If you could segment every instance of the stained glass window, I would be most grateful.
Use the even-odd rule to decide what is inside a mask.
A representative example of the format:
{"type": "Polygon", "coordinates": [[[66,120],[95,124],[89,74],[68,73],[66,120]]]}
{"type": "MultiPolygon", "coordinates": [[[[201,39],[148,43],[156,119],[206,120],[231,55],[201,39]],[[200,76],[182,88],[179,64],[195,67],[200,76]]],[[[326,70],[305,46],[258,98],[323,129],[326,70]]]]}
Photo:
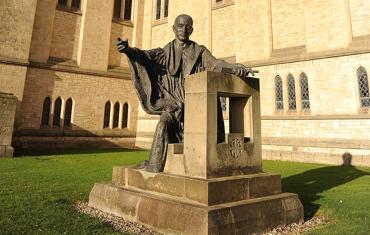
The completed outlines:
{"type": "Polygon", "coordinates": [[[279,111],[284,109],[283,98],[283,89],[282,80],[280,76],[276,76],[275,79],[275,92],[276,106],[276,110],[278,110],[279,111]]]}
{"type": "Polygon", "coordinates": [[[287,80],[288,78],[288,102],[289,110],[296,110],[296,100],[295,85],[295,81],[293,75],[289,74],[287,80]]]}
{"type": "Polygon", "coordinates": [[[365,68],[361,67],[357,70],[357,75],[359,88],[360,102],[360,106],[364,108],[366,108],[370,107],[370,99],[369,84],[367,72],[365,68]]]}
{"type": "Polygon", "coordinates": [[[301,102],[302,110],[310,110],[309,90],[308,83],[308,79],[306,74],[304,73],[303,72],[300,76],[300,80],[301,98],[301,102]]]}

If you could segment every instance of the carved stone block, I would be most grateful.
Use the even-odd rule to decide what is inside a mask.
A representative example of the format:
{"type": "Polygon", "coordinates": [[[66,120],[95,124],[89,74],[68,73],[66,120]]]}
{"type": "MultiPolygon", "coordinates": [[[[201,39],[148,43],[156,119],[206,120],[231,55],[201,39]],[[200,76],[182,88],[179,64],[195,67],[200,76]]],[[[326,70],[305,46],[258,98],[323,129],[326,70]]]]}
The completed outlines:
{"type": "Polygon", "coordinates": [[[15,114],[17,98],[12,94],[4,93],[0,93],[0,157],[12,157],[13,155],[13,149],[11,146],[13,129],[15,114]]]}

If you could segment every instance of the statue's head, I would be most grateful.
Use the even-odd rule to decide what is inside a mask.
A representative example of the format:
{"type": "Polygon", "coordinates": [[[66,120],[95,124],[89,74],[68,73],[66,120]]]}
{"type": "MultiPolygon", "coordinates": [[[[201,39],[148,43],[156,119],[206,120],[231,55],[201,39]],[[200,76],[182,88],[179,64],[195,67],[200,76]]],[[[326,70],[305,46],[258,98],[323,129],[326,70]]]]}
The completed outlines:
{"type": "Polygon", "coordinates": [[[180,14],[182,15],[177,16],[175,20],[175,22],[173,26],[173,30],[175,34],[177,39],[183,42],[185,42],[189,41],[190,35],[192,34],[193,30],[193,22],[192,18],[188,15],[184,14],[180,14]]]}

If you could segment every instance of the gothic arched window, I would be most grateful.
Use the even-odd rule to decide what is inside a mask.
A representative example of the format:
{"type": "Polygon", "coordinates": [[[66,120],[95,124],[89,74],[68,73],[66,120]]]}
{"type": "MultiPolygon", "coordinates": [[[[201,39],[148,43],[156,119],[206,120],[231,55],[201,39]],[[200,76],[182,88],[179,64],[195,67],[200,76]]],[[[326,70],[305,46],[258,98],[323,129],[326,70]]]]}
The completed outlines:
{"type": "Polygon", "coordinates": [[[289,110],[296,110],[296,100],[295,85],[295,81],[293,75],[289,74],[287,79],[288,81],[288,104],[289,110]]]}
{"type": "Polygon", "coordinates": [[[72,98],[69,98],[66,102],[65,112],[64,119],[64,127],[71,127],[72,115],[73,102],[72,98]]]}
{"type": "Polygon", "coordinates": [[[127,128],[128,126],[128,118],[129,106],[126,102],[123,106],[122,121],[122,128],[127,128]]]}
{"type": "Polygon", "coordinates": [[[278,110],[279,111],[284,109],[283,98],[283,89],[282,80],[280,76],[279,75],[275,77],[275,94],[276,106],[276,110],[278,110]]]}
{"type": "Polygon", "coordinates": [[[50,97],[47,97],[44,99],[42,113],[41,126],[49,126],[50,112],[51,105],[51,101],[50,97]]]}
{"type": "Polygon", "coordinates": [[[301,97],[301,102],[302,110],[309,110],[310,108],[309,92],[308,81],[307,75],[305,73],[301,73],[299,81],[300,81],[301,97]]]}
{"type": "Polygon", "coordinates": [[[110,113],[111,105],[110,101],[108,101],[105,103],[104,116],[103,128],[109,128],[110,120],[110,113]]]}
{"type": "Polygon", "coordinates": [[[61,112],[62,104],[62,100],[59,96],[59,98],[57,98],[54,104],[54,111],[53,122],[53,126],[55,126],[60,127],[61,123],[61,112]]]}
{"type": "Polygon", "coordinates": [[[370,99],[369,84],[367,72],[365,68],[364,67],[360,67],[357,71],[358,84],[359,88],[360,103],[360,107],[365,108],[369,108],[370,106],[370,99]]]}
{"type": "Polygon", "coordinates": [[[119,102],[116,102],[114,106],[113,122],[113,128],[118,128],[119,124],[119,116],[120,106],[119,102]]]}

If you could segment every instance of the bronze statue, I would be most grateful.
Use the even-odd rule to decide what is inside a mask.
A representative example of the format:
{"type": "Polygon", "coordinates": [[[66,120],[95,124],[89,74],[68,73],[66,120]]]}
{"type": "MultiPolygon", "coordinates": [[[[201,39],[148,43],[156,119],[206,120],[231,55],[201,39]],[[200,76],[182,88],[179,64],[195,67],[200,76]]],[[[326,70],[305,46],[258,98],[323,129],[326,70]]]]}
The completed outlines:
{"type": "MultiPolygon", "coordinates": [[[[189,40],[190,36],[193,31],[193,21],[191,17],[183,14],[178,16],[175,20],[173,28],[176,38],[164,47],[150,50],[142,50],[130,47],[127,40],[124,41],[118,38],[117,47],[119,51],[127,55],[132,75],[133,82],[138,94],[142,106],[146,113],[160,115],[160,119],[157,125],[153,141],[149,160],[145,162],[143,166],[147,171],[154,172],[159,172],[163,171],[165,165],[168,143],[179,143],[183,141],[184,121],[184,80],[186,76],[206,70],[215,71],[220,71],[227,70],[240,77],[245,77],[249,74],[254,75],[255,71],[240,64],[231,64],[224,61],[216,59],[206,47],[189,40]]],[[[218,142],[224,141],[224,127],[220,102],[218,102],[218,142]]]]}

